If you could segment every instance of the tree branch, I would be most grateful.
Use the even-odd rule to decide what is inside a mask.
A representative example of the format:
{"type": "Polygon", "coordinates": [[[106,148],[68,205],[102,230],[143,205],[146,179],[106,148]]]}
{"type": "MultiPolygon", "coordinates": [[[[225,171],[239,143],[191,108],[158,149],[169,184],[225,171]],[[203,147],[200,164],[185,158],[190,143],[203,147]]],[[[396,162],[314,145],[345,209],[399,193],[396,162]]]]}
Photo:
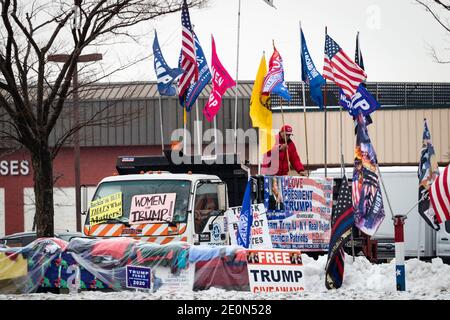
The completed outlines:
{"type": "MultiPolygon", "coordinates": [[[[420,4],[424,7],[426,8],[426,9],[443,28],[449,32],[450,32],[450,26],[445,25],[441,20],[439,16],[432,10],[430,6],[426,4],[422,1],[418,0],[415,1],[420,4]]],[[[435,0],[436,3],[437,0],[435,0]]]]}

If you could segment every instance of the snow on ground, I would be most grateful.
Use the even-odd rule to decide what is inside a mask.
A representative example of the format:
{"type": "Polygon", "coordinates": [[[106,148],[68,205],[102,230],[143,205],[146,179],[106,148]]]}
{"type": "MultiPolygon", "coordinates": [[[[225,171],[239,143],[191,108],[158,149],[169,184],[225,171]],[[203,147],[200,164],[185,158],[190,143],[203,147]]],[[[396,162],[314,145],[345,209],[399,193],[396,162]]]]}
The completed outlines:
{"type": "Polygon", "coordinates": [[[325,277],[324,270],[326,262],[326,255],[314,260],[306,255],[302,255],[304,266],[305,291],[294,293],[263,293],[255,294],[248,292],[225,291],[218,289],[188,293],[184,292],[163,292],[149,293],[128,291],[108,293],[98,292],[87,292],[64,294],[48,294],[0,295],[0,300],[24,299],[29,300],[144,300],[254,300],[285,300],[307,300],[311,299],[320,300],[409,300],[414,299],[423,300],[450,299],[450,266],[443,263],[442,259],[437,258],[428,263],[413,259],[406,261],[406,292],[397,292],[395,281],[395,261],[385,264],[371,264],[365,257],[357,257],[354,262],[351,256],[346,255],[344,281],[341,289],[328,291],[325,287],[325,277]]]}

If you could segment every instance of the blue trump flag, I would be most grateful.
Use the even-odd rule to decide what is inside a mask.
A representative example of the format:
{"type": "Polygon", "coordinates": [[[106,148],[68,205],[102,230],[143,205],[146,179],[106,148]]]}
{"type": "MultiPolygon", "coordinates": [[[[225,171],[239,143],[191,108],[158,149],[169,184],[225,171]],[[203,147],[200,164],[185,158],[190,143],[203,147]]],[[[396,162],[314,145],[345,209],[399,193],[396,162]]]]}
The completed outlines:
{"type": "Polygon", "coordinates": [[[351,102],[340,88],[340,98],[339,105],[345,108],[352,116],[357,117],[359,110],[365,116],[369,115],[376,110],[379,109],[380,105],[372,95],[366,89],[363,84],[360,84],[355,95],[353,96],[351,102]]]}
{"type": "Polygon", "coordinates": [[[253,216],[251,206],[251,184],[252,186],[251,180],[248,181],[245,193],[243,200],[242,207],[239,218],[237,234],[237,244],[245,248],[249,248],[251,239],[251,227],[253,223],[253,216]]]}
{"type": "Polygon", "coordinates": [[[155,31],[155,36],[153,44],[154,62],[154,66],[157,77],[158,86],[158,90],[161,96],[174,96],[178,93],[174,84],[183,75],[183,69],[177,68],[171,69],[167,64],[162,54],[158,40],[156,30],[155,31]]]}
{"type": "Polygon", "coordinates": [[[187,112],[190,112],[193,106],[201,93],[208,83],[211,81],[212,77],[203,51],[200,45],[200,43],[195,33],[194,34],[196,53],[196,58],[198,66],[199,72],[199,77],[197,81],[190,85],[190,86],[186,92],[185,96],[181,97],[180,102],[183,107],[185,107],[187,112]]]}
{"type": "Polygon", "coordinates": [[[315,66],[309,53],[304,35],[301,29],[301,53],[302,75],[302,81],[310,85],[310,95],[312,100],[322,109],[324,104],[323,101],[323,94],[321,88],[326,82],[322,75],[318,72],[315,66]]]}

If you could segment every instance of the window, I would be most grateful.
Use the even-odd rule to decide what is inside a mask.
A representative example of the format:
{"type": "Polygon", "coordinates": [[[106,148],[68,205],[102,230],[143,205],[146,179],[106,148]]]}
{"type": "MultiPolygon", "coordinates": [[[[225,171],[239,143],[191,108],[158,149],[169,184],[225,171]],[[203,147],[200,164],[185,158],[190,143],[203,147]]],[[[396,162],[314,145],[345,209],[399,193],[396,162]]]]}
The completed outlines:
{"type": "Polygon", "coordinates": [[[445,223],[445,228],[446,232],[450,234],[450,220],[447,220],[445,223]]]}
{"type": "MultiPolygon", "coordinates": [[[[179,223],[186,222],[187,218],[187,213],[190,193],[191,181],[169,180],[139,180],[137,181],[118,181],[102,183],[97,190],[93,200],[96,200],[106,196],[120,192],[122,192],[122,202],[123,216],[117,220],[124,222],[128,222],[131,206],[131,202],[134,195],[145,195],[171,193],[176,193],[176,198],[173,218],[172,222],[179,223]]],[[[89,219],[89,215],[88,213],[86,220],[88,223],[89,219]]]]}
{"type": "Polygon", "coordinates": [[[197,188],[195,199],[194,209],[195,231],[198,234],[202,233],[210,217],[219,214],[218,207],[218,201],[217,184],[200,184],[197,188]]]}

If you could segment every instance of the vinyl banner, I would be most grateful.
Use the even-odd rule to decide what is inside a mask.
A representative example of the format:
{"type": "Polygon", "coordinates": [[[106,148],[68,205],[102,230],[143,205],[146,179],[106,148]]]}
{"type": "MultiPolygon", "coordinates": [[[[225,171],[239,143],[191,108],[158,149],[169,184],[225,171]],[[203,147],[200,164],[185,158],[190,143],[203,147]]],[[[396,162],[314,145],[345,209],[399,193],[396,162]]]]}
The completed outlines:
{"type": "Polygon", "coordinates": [[[252,293],[267,292],[296,292],[304,290],[304,277],[303,266],[301,256],[301,251],[297,250],[247,250],[247,262],[249,277],[250,289],[252,293]]]}
{"type": "Polygon", "coordinates": [[[281,249],[299,249],[303,251],[327,251],[330,239],[332,208],[333,186],[333,179],[329,178],[322,179],[318,178],[290,177],[277,177],[267,176],[265,179],[264,191],[265,189],[264,204],[267,210],[267,218],[269,221],[269,229],[272,241],[273,247],[281,249]]]}
{"type": "MultiPolygon", "coordinates": [[[[266,210],[263,204],[256,204],[252,206],[253,221],[251,229],[250,246],[251,249],[270,249],[273,247],[271,241],[268,227],[268,223],[266,215],[266,210]]],[[[230,233],[230,237],[231,245],[237,245],[237,231],[239,220],[239,218],[242,207],[231,207],[227,212],[228,229],[230,233]]]]}

